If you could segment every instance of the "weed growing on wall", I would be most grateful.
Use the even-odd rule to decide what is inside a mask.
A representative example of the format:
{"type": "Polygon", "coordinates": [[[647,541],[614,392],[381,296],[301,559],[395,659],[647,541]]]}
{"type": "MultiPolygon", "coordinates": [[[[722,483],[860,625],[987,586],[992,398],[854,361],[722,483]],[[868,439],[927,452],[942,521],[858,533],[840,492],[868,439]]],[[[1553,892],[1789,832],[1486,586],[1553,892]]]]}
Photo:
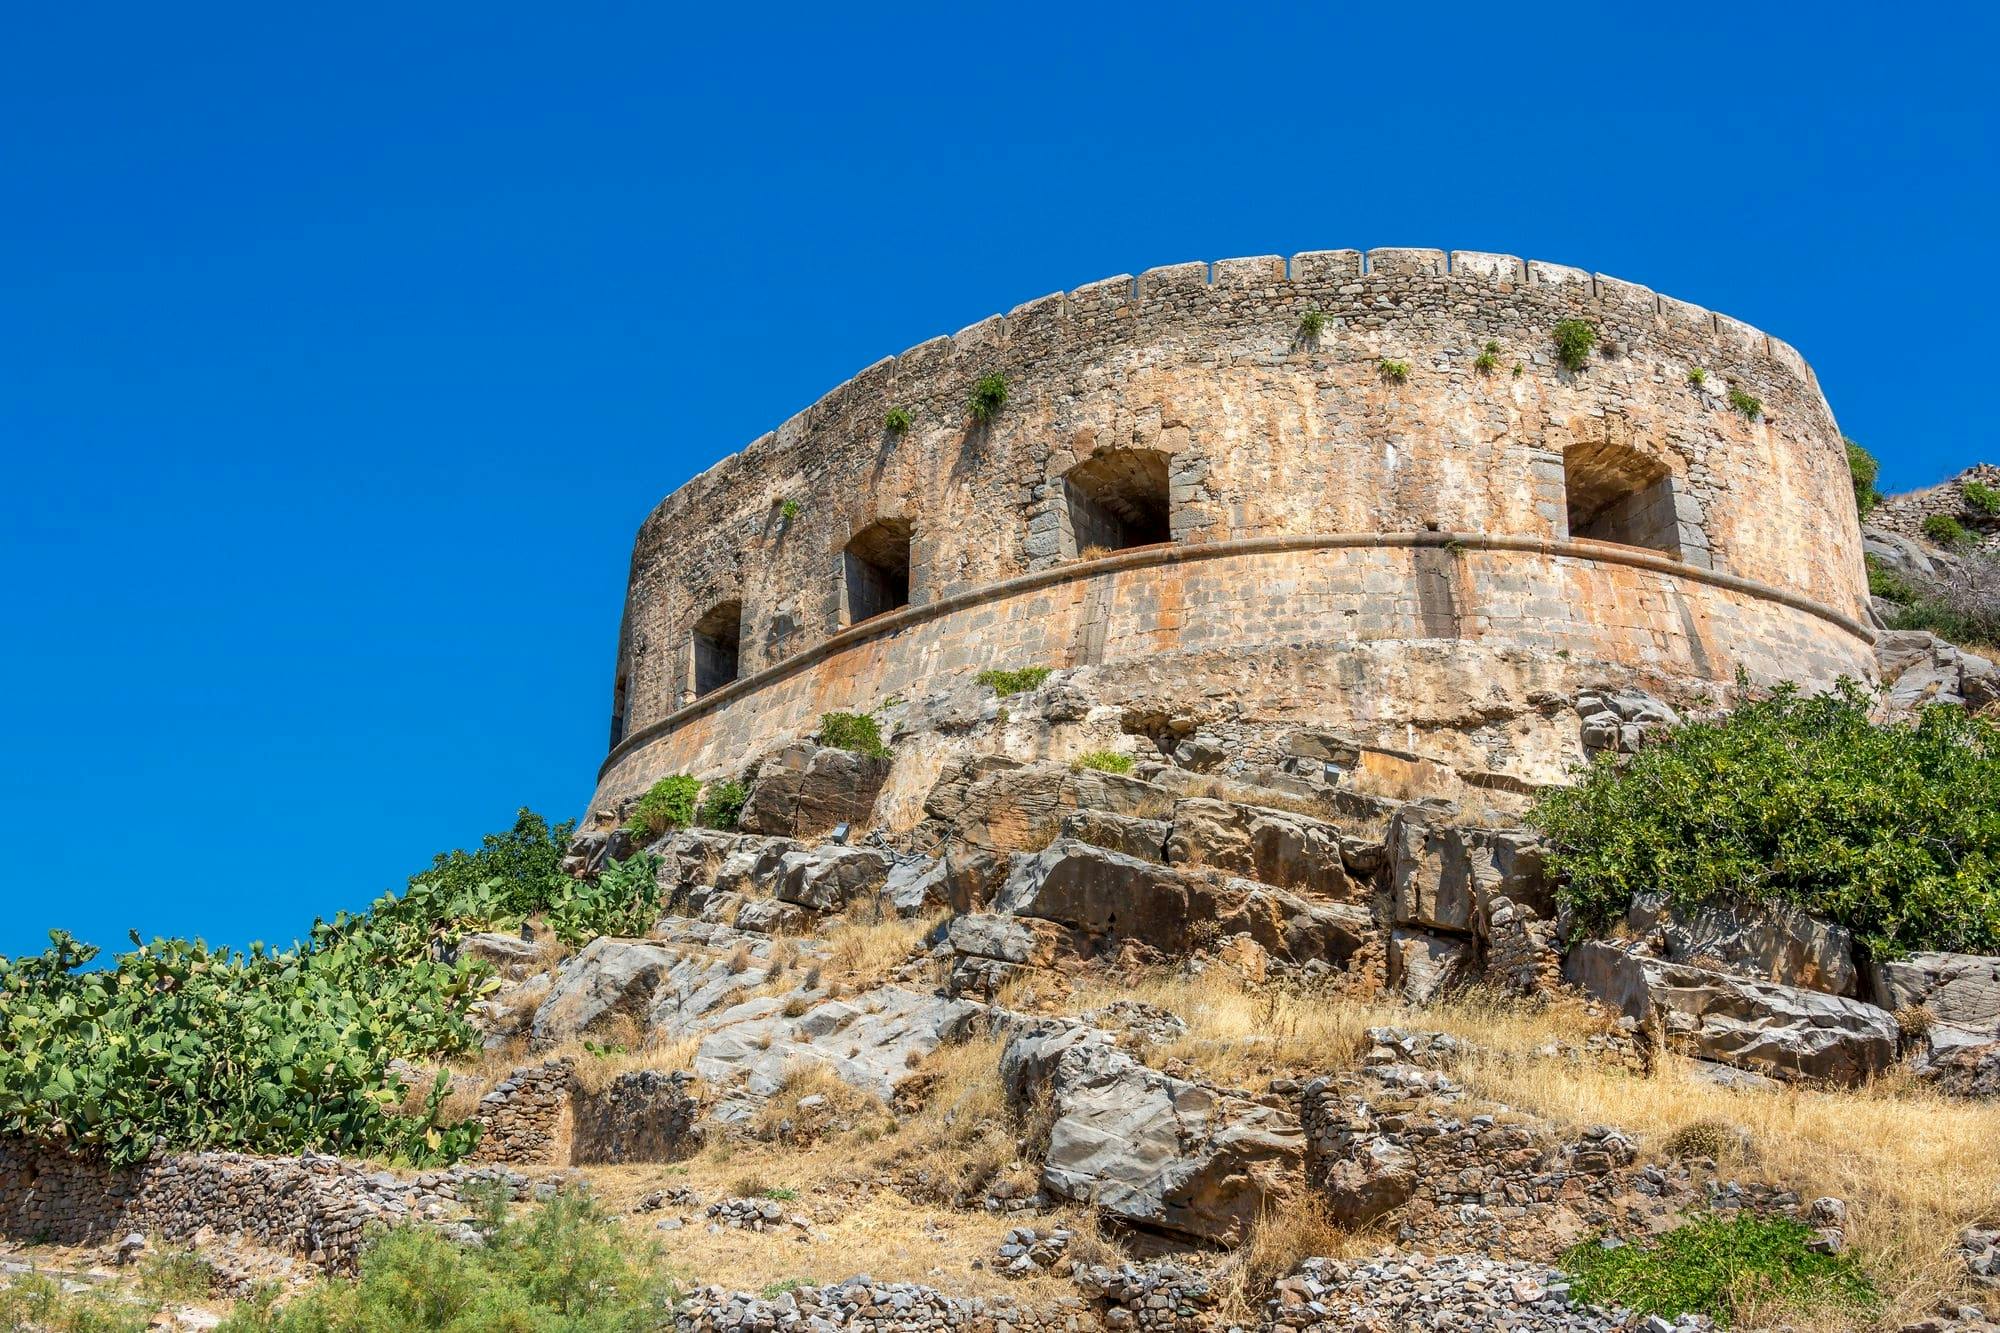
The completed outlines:
{"type": "Polygon", "coordinates": [[[991,669],[980,672],[976,678],[977,683],[993,689],[998,695],[1005,696],[1021,693],[1039,688],[1051,673],[1051,668],[1042,666],[1013,669],[991,669]]]}
{"type": "Polygon", "coordinates": [[[884,427],[891,435],[901,435],[908,432],[912,424],[911,414],[902,406],[895,406],[888,409],[884,418],[884,427]]]}
{"type": "Polygon", "coordinates": [[[1133,755],[1102,749],[1087,752],[1073,760],[1071,766],[1074,771],[1091,770],[1119,774],[1129,774],[1136,764],[1133,755]]]}
{"type": "Polygon", "coordinates": [[[1401,383],[1407,380],[1411,371],[1410,362],[1385,358],[1379,362],[1378,370],[1383,377],[1393,383],[1401,383]]]}
{"type": "Polygon", "coordinates": [[[1690,385],[1698,389],[1705,387],[1708,376],[1707,369],[1700,367],[1695,367],[1688,370],[1687,375],[1687,380],[1690,385]]]}
{"type": "Polygon", "coordinates": [[[1316,307],[1307,309],[1301,316],[1297,332],[1300,341],[1309,345],[1316,343],[1326,327],[1327,315],[1316,307]]]}
{"type": "Polygon", "coordinates": [[[1957,548],[1967,546],[1973,542],[1975,536],[1956,517],[1944,514],[1933,514],[1925,517],[1921,525],[1921,531],[1933,541],[1948,548],[1957,548]]]}
{"type": "Polygon", "coordinates": [[[785,498],[779,506],[780,517],[788,524],[797,518],[800,512],[800,506],[797,500],[792,498],[785,498]]]}
{"type": "Polygon", "coordinates": [[[1879,463],[1866,449],[1850,439],[1844,439],[1845,452],[1858,514],[1864,519],[1883,498],[1874,486],[1879,472],[1879,463]]]}
{"type": "Polygon", "coordinates": [[[734,780],[711,782],[704,792],[697,814],[697,822],[703,827],[724,830],[736,830],[743,807],[747,801],[747,791],[743,784],[734,780]]]}
{"type": "Polygon", "coordinates": [[[1490,374],[1498,367],[1502,347],[1497,341],[1489,340],[1474,361],[1474,366],[1481,374],[1490,374]]]}
{"type": "Polygon", "coordinates": [[[1749,420],[1757,420],[1763,415],[1763,407],[1761,400],[1732,384],[1727,395],[1730,407],[1749,420]]]}
{"type": "Polygon", "coordinates": [[[1556,324],[1551,335],[1558,360],[1567,369],[1573,372],[1580,372],[1586,367],[1598,340],[1597,330],[1585,320],[1567,319],[1556,324]]]}
{"type": "Polygon", "coordinates": [[[984,424],[992,420],[1008,400],[1008,382],[1002,374],[992,373],[981,377],[975,384],[968,401],[968,410],[974,422],[984,424]]]}
{"type": "Polygon", "coordinates": [[[1740,898],[1790,904],[1846,925],[1876,958],[1925,949],[1986,953],[2000,949],[2000,748],[2000,725],[1942,704],[1924,710],[1914,726],[1871,722],[1872,695],[1849,680],[1831,692],[1809,697],[1788,685],[1716,719],[1688,722],[1669,730],[1623,762],[1600,761],[1575,784],[1543,793],[1530,816],[1552,839],[1551,865],[1566,880],[1562,895],[1584,932],[1604,931],[1625,914],[1636,892],[1658,892],[1682,907],[1740,898]]]}
{"type": "Polygon", "coordinates": [[[818,742],[824,746],[852,751],[874,758],[887,758],[891,752],[882,738],[877,720],[870,714],[832,712],[821,715],[818,742]]]}
{"type": "Polygon", "coordinates": [[[2000,517],[2000,490],[1976,481],[1969,481],[1962,486],[1962,494],[1966,507],[1977,514],[1986,517],[2000,517]]]}

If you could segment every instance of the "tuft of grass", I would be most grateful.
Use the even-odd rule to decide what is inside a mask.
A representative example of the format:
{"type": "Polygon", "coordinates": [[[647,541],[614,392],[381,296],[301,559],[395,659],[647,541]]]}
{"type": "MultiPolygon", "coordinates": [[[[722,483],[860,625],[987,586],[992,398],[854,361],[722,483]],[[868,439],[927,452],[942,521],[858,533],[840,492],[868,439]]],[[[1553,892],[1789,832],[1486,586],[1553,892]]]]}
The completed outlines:
{"type": "Polygon", "coordinates": [[[968,410],[974,422],[984,424],[990,422],[1007,402],[1009,390],[1006,378],[999,373],[989,373],[976,381],[968,400],[968,410]]]}
{"type": "Polygon", "coordinates": [[[32,1272],[13,1279],[0,1290],[0,1328],[31,1333],[144,1333],[150,1326],[153,1309],[94,1290],[67,1293],[57,1280],[32,1272]]]}
{"type": "Polygon", "coordinates": [[[1883,498],[1875,486],[1879,471],[1879,463],[1865,448],[1852,440],[1844,437],[1843,441],[1858,513],[1864,519],[1883,498]]]}
{"type": "Polygon", "coordinates": [[[1044,666],[1033,666],[1024,668],[1008,669],[991,669],[980,672],[976,678],[978,684],[992,688],[1000,697],[1026,692],[1039,688],[1052,673],[1052,669],[1044,666]]]}
{"type": "Polygon", "coordinates": [[[1793,1310],[1847,1313],[1878,1308],[1882,1302],[1874,1284],[1851,1256],[1816,1253],[1807,1247],[1814,1233],[1802,1223],[1785,1217],[1762,1217],[1746,1212],[1713,1214],[1673,1229],[1649,1244],[1627,1244],[1608,1249],[1599,1242],[1586,1242],[1570,1251],[1562,1263],[1576,1278],[1574,1295],[1585,1302],[1622,1307],[1671,1319],[1690,1313],[1705,1314],[1727,1323],[1759,1306],[1775,1304],[1793,1310]]]}
{"type": "Polygon", "coordinates": [[[1705,385],[1708,375],[1707,369],[1700,367],[1695,367],[1688,370],[1687,375],[1687,380],[1690,385],[1698,389],[1705,385]]]}
{"type": "Polygon", "coordinates": [[[1667,1137],[1663,1144],[1664,1153],[1675,1158],[1702,1157],[1719,1160],[1729,1153],[1736,1141],[1727,1125],[1718,1120],[1702,1119],[1682,1126],[1667,1137]]]}
{"type": "Polygon", "coordinates": [[[1763,406],[1761,400],[1743,390],[1739,387],[1732,385],[1727,396],[1730,407],[1749,420],[1758,420],[1763,414],[1763,406]]]}
{"type": "Polygon", "coordinates": [[[1483,374],[1491,374],[1498,366],[1502,346],[1496,341],[1488,340],[1474,362],[1474,368],[1483,374]]]}
{"type": "Polygon", "coordinates": [[[136,1285],[142,1294],[155,1300],[185,1302],[206,1298],[213,1292],[217,1274],[213,1264],[192,1249],[167,1249],[146,1254],[140,1261],[136,1285]]]}
{"type": "Polygon", "coordinates": [[[1598,341],[1597,331],[1590,323],[1578,319],[1567,319],[1557,323],[1551,333],[1558,361],[1571,372],[1580,372],[1588,365],[1590,356],[1598,341]]]}
{"type": "Polygon", "coordinates": [[[824,746],[857,752],[870,757],[885,758],[890,754],[889,746],[883,740],[877,720],[869,713],[828,712],[820,716],[819,743],[824,746]]]}
{"type": "Polygon", "coordinates": [[[1522,362],[1516,361],[1513,366],[1511,373],[1513,377],[1518,378],[1524,375],[1525,371],[1525,367],[1522,362]]]}
{"type": "Polygon", "coordinates": [[[1402,360],[1384,358],[1379,363],[1378,369],[1383,377],[1393,383],[1401,383],[1407,380],[1411,371],[1410,363],[1402,360]]]}
{"type": "Polygon", "coordinates": [[[907,433],[912,425],[912,417],[908,410],[900,406],[893,406],[886,411],[884,418],[884,429],[893,435],[901,435],[907,433]]]}
{"type": "Polygon", "coordinates": [[[1118,774],[1131,773],[1136,761],[1132,755],[1109,750],[1100,749],[1087,752],[1073,760],[1071,765],[1072,771],[1092,770],[1118,774]]]}

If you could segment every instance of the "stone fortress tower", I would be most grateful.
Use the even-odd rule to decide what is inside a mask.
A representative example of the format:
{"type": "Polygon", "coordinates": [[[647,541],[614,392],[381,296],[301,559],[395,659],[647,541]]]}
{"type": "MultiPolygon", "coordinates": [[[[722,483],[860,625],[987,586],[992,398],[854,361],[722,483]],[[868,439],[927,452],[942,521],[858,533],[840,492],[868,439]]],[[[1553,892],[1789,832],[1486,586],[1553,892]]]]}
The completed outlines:
{"type": "Polygon", "coordinates": [[[1733,319],[1601,274],[1487,253],[1377,248],[1180,264],[1055,293],[878,362],[664,499],[638,531],[618,650],[611,742],[593,808],[612,806],[666,774],[731,775],[834,710],[865,711],[1003,667],[1088,668],[1095,697],[1137,715],[1227,717],[1251,727],[1310,723],[1376,753],[1504,784],[1551,782],[1581,755],[1576,696],[1596,688],[1726,698],[1738,677],[1816,685],[1873,675],[1865,570],[1840,433],[1812,371],[1793,348],[1733,319]],[[1598,343],[1580,371],[1561,364],[1552,332],[1565,319],[1589,323],[1598,343]],[[982,423],[967,408],[977,381],[1004,376],[1006,403],[982,423]]]}

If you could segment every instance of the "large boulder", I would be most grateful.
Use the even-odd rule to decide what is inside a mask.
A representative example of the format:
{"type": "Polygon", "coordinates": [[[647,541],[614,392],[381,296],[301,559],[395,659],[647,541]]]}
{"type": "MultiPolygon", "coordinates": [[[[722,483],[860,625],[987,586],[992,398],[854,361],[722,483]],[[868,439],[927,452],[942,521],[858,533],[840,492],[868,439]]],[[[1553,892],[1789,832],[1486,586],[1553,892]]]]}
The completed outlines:
{"type": "Polygon", "coordinates": [[[1165,852],[1169,863],[1212,867],[1272,885],[1337,900],[1353,900],[1366,895],[1345,869],[1340,831],[1331,824],[1286,811],[1198,798],[1178,802],[1165,852]]]}
{"type": "Polygon", "coordinates": [[[1874,963],[1870,969],[1870,990],[1877,1003],[1891,1011],[1919,1005],[1928,1012],[1930,1023],[1960,1029],[1988,1040],[2000,1040],[2000,958],[1944,952],[1920,952],[1903,959],[1874,963]]]}
{"type": "Polygon", "coordinates": [[[1981,708],[2000,698],[2000,669],[1993,661],[1924,631],[1891,631],[1880,636],[1876,645],[1878,671],[1885,690],[1879,709],[1885,716],[1905,716],[1931,703],[1981,708]]]}
{"type": "Polygon", "coordinates": [[[1504,896],[1518,907],[1545,918],[1554,915],[1554,885],[1545,868],[1546,846],[1537,836],[1526,831],[1464,827],[1453,823],[1450,807],[1426,802],[1404,806],[1391,823],[1388,841],[1388,878],[1397,923],[1472,934],[1496,897],[1504,896]]]}
{"type": "Polygon", "coordinates": [[[693,1063],[695,1072],[708,1083],[736,1097],[765,1098],[778,1091],[796,1069],[821,1067],[844,1083],[887,1101],[916,1065],[943,1043],[964,1037],[982,1006],[888,986],[842,1000],[824,999],[812,1004],[804,995],[750,999],[712,1016],[693,1063]]]}
{"type": "Polygon", "coordinates": [[[1046,1094],[1053,1117],[1042,1181],[1051,1196],[1093,1205],[1127,1224],[1201,1241],[1238,1242],[1301,1161],[1304,1144],[1295,1116],[1152,1070],[1087,1028],[1054,1031],[1028,1029],[1016,1034],[1003,1057],[1003,1082],[1024,1111],[1046,1094]]]}
{"type": "Polygon", "coordinates": [[[996,755],[979,755],[940,777],[926,798],[925,814],[948,825],[957,840],[972,847],[1006,852],[1036,849],[1058,836],[1065,815],[1082,808],[1130,818],[1160,820],[1170,816],[1175,799],[1170,792],[1134,777],[1044,762],[1031,764],[996,755]]]}
{"type": "Polygon", "coordinates": [[[1246,933],[1267,950],[1301,963],[1314,958],[1341,964],[1363,945],[1374,924],[1367,909],[1351,904],[1314,902],[1276,887],[1247,880],[1173,868],[1064,838],[1036,854],[1015,856],[1011,871],[991,906],[995,912],[1042,918],[1072,927],[1102,950],[1129,938],[1168,952],[1186,952],[1204,938],[1246,933]],[[1213,932],[1200,925],[1215,922],[1213,932]]]}
{"type": "Polygon", "coordinates": [[[947,938],[954,952],[963,955],[1031,966],[1047,966],[1064,946],[1067,931],[1055,923],[1023,917],[983,914],[966,914],[952,918],[947,929],[947,938]]]}
{"type": "Polygon", "coordinates": [[[1641,935],[1654,937],[1668,960],[1710,966],[1761,980],[1844,995],[1856,995],[1860,983],[1853,937],[1844,927],[1791,905],[1744,902],[1710,904],[1692,910],[1664,904],[1653,895],[1636,900],[1627,921],[1641,935]]]}
{"type": "Polygon", "coordinates": [[[530,1029],[532,1044],[540,1048],[605,1030],[621,1020],[643,1026],[656,987],[679,956],[664,945],[649,941],[600,937],[562,965],[550,993],[538,1009],[530,1029]]]}
{"type": "Polygon", "coordinates": [[[781,859],[775,897],[819,913],[836,911],[855,899],[872,895],[884,886],[890,867],[888,856],[869,847],[825,846],[805,850],[785,852],[781,859]]]}
{"type": "Polygon", "coordinates": [[[1425,931],[1397,928],[1391,934],[1389,954],[1389,984],[1413,1004],[1426,1004],[1465,981],[1477,963],[1476,945],[1469,939],[1440,936],[1425,931]]]}
{"type": "Polygon", "coordinates": [[[890,772],[891,760],[813,744],[800,744],[786,748],[760,765],[739,818],[739,827],[746,832],[806,837],[824,834],[843,822],[857,827],[869,823],[876,799],[890,772]]]}
{"type": "Polygon", "coordinates": [[[1897,1056],[1898,1028],[1891,1014],[1875,1005],[1818,991],[1751,980],[1717,970],[1656,958],[1632,948],[1604,941],[1589,941],[1572,949],[1564,967],[1569,978],[1589,994],[1620,1010],[1688,1053],[1781,1078],[1810,1078],[1851,1085],[1887,1068],[1897,1056]]]}

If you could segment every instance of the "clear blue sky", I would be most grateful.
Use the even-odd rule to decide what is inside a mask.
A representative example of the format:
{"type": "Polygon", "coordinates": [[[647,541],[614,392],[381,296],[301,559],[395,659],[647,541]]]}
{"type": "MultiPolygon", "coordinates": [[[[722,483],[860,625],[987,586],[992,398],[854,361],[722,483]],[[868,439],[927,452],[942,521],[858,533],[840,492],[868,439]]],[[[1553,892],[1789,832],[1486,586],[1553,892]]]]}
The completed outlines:
{"type": "Polygon", "coordinates": [[[1790,340],[1815,364],[1844,428],[1883,455],[1887,483],[1908,488],[1992,455],[2000,323],[1990,273],[1999,192],[1991,9],[1904,10],[1895,24],[1785,8],[1510,7],[915,7],[383,5],[225,6],[16,5],[0,50],[0,558],[7,594],[0,794],[13,829],[0,878],[0,953],[35,949],[53,924],[113,947],[127,929],[288,941],[317,913],[357,905],[529,803],[557,818],[580,813],[604,748],[615,635],[632,531],[659,496],[873,360],[1046,292],[1161,263],[1317,248],[1416,245],[1505,251],[1596,268],[1732,314],[1790,340]]]}

